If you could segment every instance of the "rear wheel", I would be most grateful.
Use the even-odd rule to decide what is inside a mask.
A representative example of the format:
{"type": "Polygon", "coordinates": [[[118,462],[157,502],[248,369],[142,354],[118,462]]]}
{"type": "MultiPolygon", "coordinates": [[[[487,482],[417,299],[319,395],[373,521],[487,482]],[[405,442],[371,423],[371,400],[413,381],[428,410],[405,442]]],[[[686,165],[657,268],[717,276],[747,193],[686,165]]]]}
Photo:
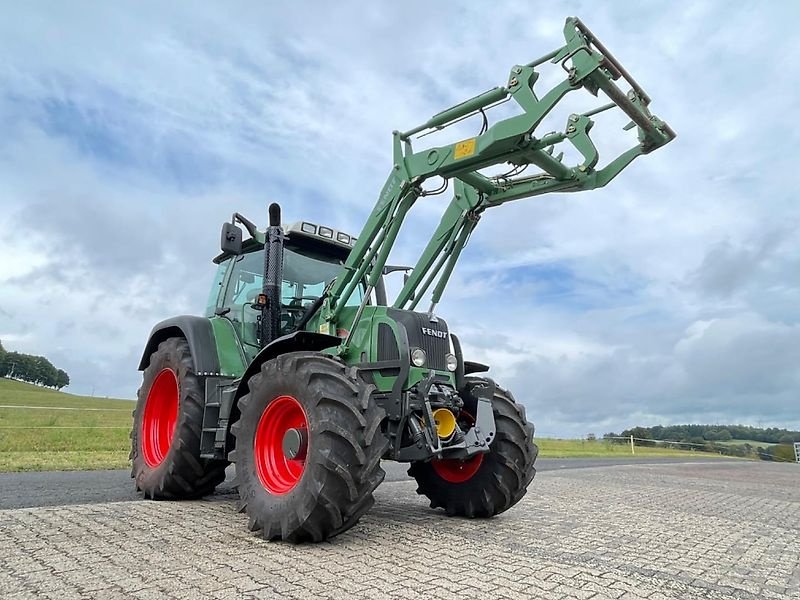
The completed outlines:
{"type": "Polygon", "coordinates": [[[195,373],[190,348],[185,339],[175,337],[165,340],[151,356],[149,365],[143,373],[143,383],[139,391],[131,438],[132,477],[138,490],[146,497],[157,499],[194,498],[209,494],[225,479],[226,462],[200,459],[200,435],[202,427],[204,394],[199,379],[195,373]]]}
{"type": "MultiPolygon", "coordinates": [[[[491,517],[510,508],[522,498],[535,474],[534,464],[538,453],[538,447],[533,442],[533,425],[526,420],[524,407],[516,403],[510,392],[496,386],[492,405],[496,428],[496,434],[488,453],[476,455],[466,460],[447,459],[412,463],[408,473],[418,482],[417,493],[429,497],[431,508],[443,508],[449,516],[491,517]]],[[[484,378],[472,377],[467,379],[465,394],[465,408],[469,414],[475,414],[477,400],[472,392],[474,387],[493,384],[484,378]]]]}
{"type": "Polygon", "coordinates": [[[356,369],[321,353],[293,352],[263,363],[260,372],[248,380],[249,392],[239,400],[240,419],[231,427],[237,447],[230,455],[236,464],[237,483],[240,500],[240,512],[247,512],[250,528],[266,539],[281,539],[297,543],[327,539],[352,527],[374,503],[373,492],[386,476],[379,463],[389,444],[380,428],[385,415],[370,396],[374,388],[358,378],[356,369]]]}

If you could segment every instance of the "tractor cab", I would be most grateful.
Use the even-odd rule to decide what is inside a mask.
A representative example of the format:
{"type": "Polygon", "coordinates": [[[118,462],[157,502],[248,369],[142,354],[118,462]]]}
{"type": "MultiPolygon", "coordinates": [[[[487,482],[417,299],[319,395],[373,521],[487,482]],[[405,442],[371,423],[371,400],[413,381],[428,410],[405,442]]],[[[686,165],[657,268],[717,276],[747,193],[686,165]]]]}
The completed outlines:
{"type": "MultiPolygon", "coordinates": [[[[327,227],[307,222],[297,222],[284,227],[283,260],[280,293],[280,312],[278,336],[287,335],[295,331],[306,313],[340,271],[355,241],[349,234],[327,227]]],[[[218,267],[211,289],[205,313],[208,318],[224,318],[231,321],[249,361],[259,352],[258,326],[261,310],[258,302],[264,288],[265,256],[263,243],[252,237],[241,244],[241,253],[224,252],[213,260],[218,267]]],[[[360,285],[347,302],[348,306],[358,306],[363,299],[364,287],[360,285]]],[[[381,284],[371,300],[378,304],[385,304],[385,293],[381,284]]]]}

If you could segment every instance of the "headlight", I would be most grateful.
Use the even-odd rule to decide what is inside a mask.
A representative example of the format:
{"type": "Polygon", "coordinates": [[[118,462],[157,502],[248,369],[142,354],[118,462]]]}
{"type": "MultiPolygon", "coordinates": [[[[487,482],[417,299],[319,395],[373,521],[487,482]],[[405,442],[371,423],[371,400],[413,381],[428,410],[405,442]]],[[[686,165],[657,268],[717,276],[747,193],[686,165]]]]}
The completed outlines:
{"type": "Polygon", "coordinates": [[[414,366],[419,367],[424,367],[426,360],[426,355],[424,351],[420,348],[414,348],[411,352],[411,362],[414,366]]]}
{"type": "Polygon", "coordinates": [[[448,353],[445,357],[445,362],[447,370],[451,372],[455,372],[457,368],[458,361],[455,355],[448,353]]]}

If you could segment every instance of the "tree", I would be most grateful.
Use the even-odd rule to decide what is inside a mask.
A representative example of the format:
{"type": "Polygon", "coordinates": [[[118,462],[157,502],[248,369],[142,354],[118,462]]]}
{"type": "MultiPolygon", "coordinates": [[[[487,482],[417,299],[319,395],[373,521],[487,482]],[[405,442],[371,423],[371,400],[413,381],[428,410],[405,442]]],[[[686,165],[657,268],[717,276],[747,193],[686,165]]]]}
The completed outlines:
{"type": "Polygon", "coordinates": [[[794,462],[795,460],[794,450],[792,445],[784,444],[780,444],[771,447],[770,449],[774,460],[790,462],[794,462]]]}
{"type": "Polygon", "coordinates": [[[735,444],[731,445],[725,446],[723,451],[728,455],[742,457],[746,456],[749,452],[747,445],[741,445],[735,444]]]}
{"type": "Polygon", "coordinates": [[[10,375],[11,369],[11,365],[10,354],[4,351],[0,353],[0,377],[6,377],[10,375]]]}
{"type": "Polygon", "coordinates": [[[32,356],[15,352],[10,353],[11,367],[10,375],[15,378],[32,383],[34,378],[32,377],[33,369],[33,358],[32,356]]]}
{"type": "Polygon", "coordinates": [[[60,390],[61,389],[69,385],[70,381],[68,374],[64,371],[58,368],[57,372],[56,379],[54,387],[60,390]]]}
{"type": "Polygon", "coordinates": [[[57,372],[55,368],[49,360],[42,356],[33,356],[31,362],[29,376],[33,383],[49,387],[54,387],[56,382],[56,376],[57,372]]]}
{"type": "Polygon", "coordinates": [[[8,352],[0,343],[0,377],[10,377],[43,386],[61,388],[69,384],[69,378],[66,372],[56,368],[46,357],[30,355],[16,352],[8,352]]]}

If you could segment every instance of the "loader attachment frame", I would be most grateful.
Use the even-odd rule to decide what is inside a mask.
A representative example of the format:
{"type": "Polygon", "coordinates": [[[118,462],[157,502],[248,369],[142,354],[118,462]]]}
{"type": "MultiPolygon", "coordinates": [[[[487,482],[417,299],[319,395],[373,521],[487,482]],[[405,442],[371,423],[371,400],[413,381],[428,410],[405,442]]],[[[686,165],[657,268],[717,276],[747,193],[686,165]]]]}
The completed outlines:
{"type": "MultiPolygon", "coordinates": [[[[575,192],[604,187],[638,156],[647,154],[671,141],[676,136],[672,129],[649,111],[650,97],[599,40],[577,17],[566,19],[563,46],[534,61],[512,67],[505,86],[496,87],[437,114],[423,124],[404,132],[393,131],[393,166],[375,206],[342,270],[323,301],[319,323],[322,330],[335,330],[345,303],[363,277],[371,287],[378,282],[405,216],[419,197],[431,194],[421,186],[429,179],[437,176],[454,183],[454,195],[437,228],[392,306],[413,309],[435,280],[430,309],[433,313],[461,252],[484,210],[514,200],[555,192],[575,192]],[[638,128],[638,143],[597,169],[600,155],[590,136],[594,115],[612,109],[621,109],[632,121],[625,129],[638,128]],[[596,97],[601,90],[612,102],[582,113],[569,115],[564,131],[536,134],[537,127],[568,93],[583,89],[596,97]],[[484,126],[477,136],[449,144],[415,152],[410,139],[443,129],[467,117],[483,114],[484,126]],[[548,61],[564,68],[565,79],[539,96],[534,89],[540,74],[536,68],[548,61]],[[506,101],[514,100],[522,112],[488,126],[484,111],[506,101]],[[566,165],[562,154],[554,151],[562,143],[570,143],[583,159],[578,165],[566,165]],[[487,176],[480,171],[504,163],[512,165],[509,174],[487,176]],[[536,175],[519,175],[530,164],[541,170],[536,175]],[[624,81],[631,87],[626,93],[617,84],[624,81]]],[[[349,338],[339,347],[339,354],[346,354],[349,338]]]]}

